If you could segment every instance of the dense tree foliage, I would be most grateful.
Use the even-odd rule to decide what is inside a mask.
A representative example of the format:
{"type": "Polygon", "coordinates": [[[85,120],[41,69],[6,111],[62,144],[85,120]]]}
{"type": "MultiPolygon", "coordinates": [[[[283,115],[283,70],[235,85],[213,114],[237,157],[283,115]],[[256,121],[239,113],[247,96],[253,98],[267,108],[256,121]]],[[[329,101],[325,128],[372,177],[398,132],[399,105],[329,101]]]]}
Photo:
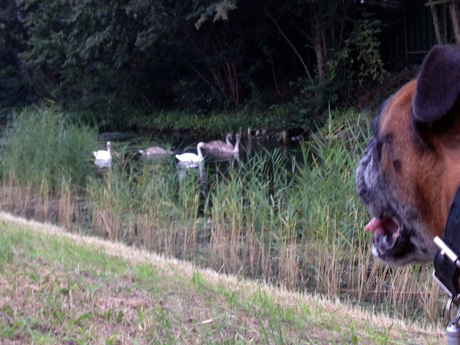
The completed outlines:
{"type": "Polygon", "coordinates": [[[0,110],[7,106],[23,104],[31,100],[28,79],[24,66],[24,62],[18,57],[24,48],[24,45],[27,40],[26,33],[18,18],[16,4],[14,0],[6,0],[0,4],[0,110]]]}
{"type": "Polygon", "coordinates": [[[199,113],[218,108],[237,109],[243,107],[260,110],[271,108],[288,114],[294,113],[305,121],[321,113],[327,105],[349,105],[356,101],[356,94],[379,82],[384,74],[377,37],[381,24],[360,1],[306,0],[266,1],[226,0],[222,1],[202,0],[182,1],[160,0],[112,0],[107,2],[94,0],[7,0],[0,13],[1,27],[0,104],[16,105],[23,96],[51,99],[67,104],[79,104],[110,115],[124,112],[134,107],[153,114],[155,110],[167,108],[185,109],[199,113]]]}

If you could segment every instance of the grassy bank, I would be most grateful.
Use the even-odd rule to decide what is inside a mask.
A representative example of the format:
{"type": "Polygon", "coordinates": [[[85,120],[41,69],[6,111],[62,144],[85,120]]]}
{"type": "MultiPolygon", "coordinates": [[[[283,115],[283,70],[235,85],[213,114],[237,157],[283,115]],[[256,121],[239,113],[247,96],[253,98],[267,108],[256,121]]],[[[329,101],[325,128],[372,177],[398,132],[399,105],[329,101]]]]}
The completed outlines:
{"type": "Polygon", "coordinates": [[[3,137],[1,174],[2,180],[2,208],[19,215],[64,225],[69,231],[98,236],[189,261],[200,267],[208,267],[220,272],[268,282],[278,287],[297,291],[318,293],[430,325],[439,321],[445,300],[431,278],[432,269],[429,265],[398,268],[388,268],[373,261],[369,247],[371,239],[363,230],[368,216],[355,194],[354,171],[369,134],[369,122],[362,114],[350,113],[331,120],[302,146],[301,157],[296,161],[279,151],[257,153],[247,159],[241,167],[235,166],[224,173],[208,178],[204,186],[200,182],[202,170],[178,170],[171,156],[155,164],[140,164],[121,145],[117,147],[113,170],[101,176],[92,166],[91,151],[95,144],[95,131],[68,120],[64,114],[52,109],[26,110],[17,117],[3,137]]]}
{"type": "Polygon", "coordinates": [[[128,119],[125,125],[128,128],[147,129],[187,131],[192,131],[213,136],[225,136],[228,131],[236,132],[241,127],[250,127],[254,130],[260,129],[264,129],[269,132],[278,132],[282,130],[293,130],[300,133],[305,132],[312,126],[310,117],[302,117],[298,114],[292,116],[293,109],[285,109],[281,106],[274,106],[265,112],[255,113],[251,111],[234,111],[225,113],[199,114],[169,111],[156,113],[155,116],[149,116],[135,115],[128,119]]]}
{"type": "Polygon", "coordinates": [[[71,234],[62,228],[28,221],[0,212],[0,338],[4,344],[26,343],[31,344],[343,344],[440,344],[444,332],[440,329],[426,328],[406,320],[393,319],[322,297],[290,292],[260,283],[247,281],[236,276],[219,275],[212,271],[200,269],[188,263],[166,258],[117,243],[71,234]]]}

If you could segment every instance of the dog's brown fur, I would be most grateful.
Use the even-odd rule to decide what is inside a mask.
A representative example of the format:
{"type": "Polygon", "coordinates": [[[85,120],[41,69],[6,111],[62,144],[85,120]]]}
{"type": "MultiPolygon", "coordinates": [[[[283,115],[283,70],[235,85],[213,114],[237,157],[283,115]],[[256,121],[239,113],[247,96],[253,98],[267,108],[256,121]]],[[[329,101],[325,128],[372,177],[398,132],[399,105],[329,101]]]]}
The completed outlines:
{"type": "Polygon", "coordinates": [[[383,110],[374,122],[374,134],[356,172],[357,191],[372,216],[376,219],[373,253],[386,263],[399,265],[417,261],[431,261],[437,249],[432,242],[433,237],[442,235],[450,204],[460,183],[460,46],[438,46],[427,57],[416,80],[409,82],[388,100],[383,110]],[[393,219],[399,226],[398,232],[383,230],[382,219],[393,219]]]}

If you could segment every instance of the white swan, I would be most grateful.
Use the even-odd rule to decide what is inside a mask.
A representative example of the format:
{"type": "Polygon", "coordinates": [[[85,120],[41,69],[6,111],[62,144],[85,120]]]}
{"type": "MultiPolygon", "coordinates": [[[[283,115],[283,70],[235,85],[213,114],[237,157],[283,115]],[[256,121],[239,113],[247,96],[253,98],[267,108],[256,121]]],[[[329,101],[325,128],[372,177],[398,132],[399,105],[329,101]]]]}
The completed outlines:
{"type": "Polygon", "coordinates": [[[95,158],[95,165],[101,168],[110,168],[111,166],[112,157],[111,150],[111,143],[109,140],[107,143],[107,150],[102,150],[94,151],[93,154],[95,158]]]}
{"type": "Polygon", "coordinates": [[[150,147],[144,150],[140,150],[138,151],[141,155],[146,156],[167,155],[167,151],[164,149],[160,147],[150,147]]]}
{"type": "Polygon", "coordinates": [[[201,142],[197,144],[197,153],[199,154],[190,153],[176,154],[175,157],[180,163],[187,164],[194,164],[202,162],[204,158],[201,150],[204,143],[202,142],[201,142]]]}

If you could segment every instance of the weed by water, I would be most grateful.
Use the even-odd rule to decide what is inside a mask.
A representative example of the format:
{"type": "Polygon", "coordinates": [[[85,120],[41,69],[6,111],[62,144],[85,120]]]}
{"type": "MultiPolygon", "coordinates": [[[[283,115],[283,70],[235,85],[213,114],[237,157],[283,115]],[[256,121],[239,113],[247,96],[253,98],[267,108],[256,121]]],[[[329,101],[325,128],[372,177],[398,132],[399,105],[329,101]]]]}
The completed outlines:
{"type": "Polygon", "coordinates": [[[59,187],[63,178],[71,179],[73,186],[84,186],[87,178],[91,175],[92,167],[88,158],[92,155],[91,147],[94,147],[96,132],[88,127],[68,122],[64,114],[55,109],[49,108],[35,108],[33,109],[26,109],[16,114],[13,122],[5,131],[2,143],[2,163],[1,175],[4,181],[13,178],[20,185],[28,185],[37,193],[45,183],[52,192],[59,187]]]}
{"type": "Polygon", "coordinates": [[[3,162],[0,166],[0,174],[2,178],[4,207],[18,214],[46,221],[53,220],[72,228],[75,214],[77,196],[81,196],[87,182],[94,174],[94,170],[89,159],[92,155],[91,150],[95,143],[96,131],[80,124],[70,122],[65,114],[53,108],[29,108],[14,114],[14,119],[5,131],[0,149],[3,162]]]}
{"type": "MultiPolygon", "coordinates": [[[[373,261],[369,248],[370,238],[362,231],[368,216],[355,193],[354,170],[369,134],[369,121],[357,115],[342,121],[331,121],[302,146],[302,158],[293,164],[281,151],[259,152],[248,158],[240,168],[235,167],[202,183],[206,170],[203,166],[193,169],[178,169],[171,156],[156,164],[138,164],[124,146],[118,146],[112,170],[101,176],[95,173],[90,160],[95,134],[92,130],[65,121],[65,116],[54,109],[34,109],[18,114],[2,142],[2,162],[1,171],[5,208],[25,216],[56,221],[71,229],[97,235],[191,261],[201,266],[211,267],[220,272],[267,281],[280,287],[328,294],[366,305],[378,305],[386,311],[404,316],[412,315],[421,320],[436,320],[441,313],[436,287],[431,282],[430,267],[389,269],[373,261]]],[[[3,256],[8,260],[7,250],[3,256]]]]}

